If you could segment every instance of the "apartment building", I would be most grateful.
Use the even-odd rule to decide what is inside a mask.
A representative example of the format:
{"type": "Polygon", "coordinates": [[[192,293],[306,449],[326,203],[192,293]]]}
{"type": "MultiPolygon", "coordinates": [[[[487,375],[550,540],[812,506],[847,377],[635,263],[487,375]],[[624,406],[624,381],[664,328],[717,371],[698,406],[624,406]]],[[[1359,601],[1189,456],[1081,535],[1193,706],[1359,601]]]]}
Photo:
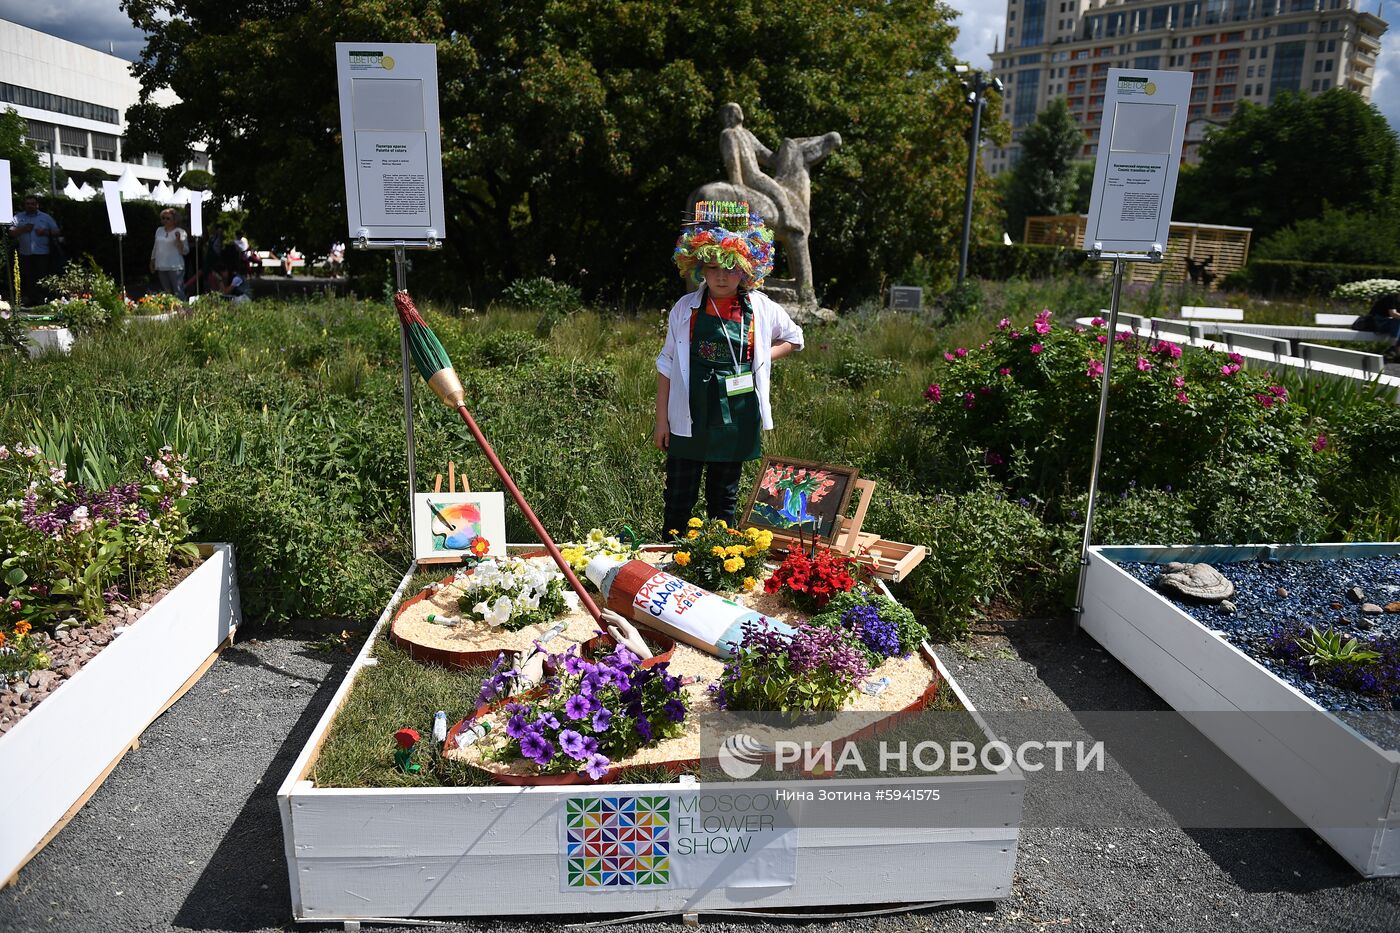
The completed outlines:
{"type": "Polygon", "coordinates": [[[1012,129],[1012,144],[984,152],[984,165],[992,175],[1008,169],[1019,159],[1019,135],[1055,97],[1064,97],[1087,138],[1081,156],[1095,157],[1109,67],[1192,71],[1193,85],[1183,157],[1194,162],[1208,127],[1226,122],[1241,102],[1268,104],[1284,91],[1316,93],[1340,86],[1370,99],[1381,38],[1388,24],[1377,15],[1362,11],[1359,0],[1191,0],[1163,3],[1152,0],[1008,0],[1003,50],[992,54],[993,70],[1006,86],[1003,114],[1012,129]]]}
{"type": "MultiPolygon", "coordinates": [[[[116,178],[129,167],[140,181],[177,183],[185,168],[212,170],[207,156],[199,152],[191,162],[168,171],[160,154],[132,151],[123,137],[126,108],[139,100],[139,83],[132,75],[130,61],[0,19],[0,109],[15,109],[28,123],[28,139],[46,165],[52,152],[58,165],[71,174],[97,167],[116,178]]],[[[176,102],[173,93],[156,96],[157,103],[168,105],[176,102]]]]}

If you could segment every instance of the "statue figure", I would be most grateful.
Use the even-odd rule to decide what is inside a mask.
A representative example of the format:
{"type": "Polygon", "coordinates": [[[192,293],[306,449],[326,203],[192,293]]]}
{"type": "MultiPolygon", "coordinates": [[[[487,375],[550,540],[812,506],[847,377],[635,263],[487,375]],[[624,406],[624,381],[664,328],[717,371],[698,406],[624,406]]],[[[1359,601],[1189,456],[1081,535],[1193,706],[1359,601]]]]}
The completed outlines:
{"type": "Polygon", "coordinates": [[[727,180],[704,185],[691,194],[687,202],[687,211],[698,201],[712,200],[748,201],[751,211],[760,214],[786,253],[793,279],[791,296],[783,295],[781,286],[766,288],[767,292],[778,301],[794,301],[802,310],[815,310],[816,300],[808,243],[810,232],[810,169],[841,145],[840,133],[831,132],[819,137],[784,138],[775,152],[763,145],[752,132],[743,126],[743,114],[739,104],[730,102],[720,109],[721,122],[720,147],[727,180]]]}

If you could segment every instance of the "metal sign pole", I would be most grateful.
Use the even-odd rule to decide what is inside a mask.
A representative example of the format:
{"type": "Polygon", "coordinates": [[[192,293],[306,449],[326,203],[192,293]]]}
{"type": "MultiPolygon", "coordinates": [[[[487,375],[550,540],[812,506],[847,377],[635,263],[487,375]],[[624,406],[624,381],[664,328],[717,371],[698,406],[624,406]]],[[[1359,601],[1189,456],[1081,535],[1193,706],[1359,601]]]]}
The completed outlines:
{"type": "Polygon", "coordinates": [[[1091,541],[1100,467],[1105,434],[1113,356],[1117,338],[1117,325],[1124,259],[1116,256],[1113,260],[1113,279],[1104,366],[1101,383],[1095,440],[1093,450],[1084,528],[1080,558],[1080,568],[1074,612],[1074,629],[1078,630],[1083,611],[1084,596],[1087,578],[1088,553],[1091,541]]]}
{"type": "Polygon", "coordinates": [[[125,300],[128,294],[125,285],[123,239],[125,237],[121,234],[117,234],[118,243],[119,275],[123,299],[125,300]]]}
{"type": "MultiPolygon", "coordinates": [[[[414,436],[414,423],[411,361],[407,325],[401,321],[402,387],[403,391],[408,481],[408,512],[410,531],[410,542],[412,539],[412,520],[416,483],[416,448],[414,436]]],[[[405,247],[401,245],[393,246],[396,287],[396,292],[407,292],[406,281],[407,263],[405,247]]]]}

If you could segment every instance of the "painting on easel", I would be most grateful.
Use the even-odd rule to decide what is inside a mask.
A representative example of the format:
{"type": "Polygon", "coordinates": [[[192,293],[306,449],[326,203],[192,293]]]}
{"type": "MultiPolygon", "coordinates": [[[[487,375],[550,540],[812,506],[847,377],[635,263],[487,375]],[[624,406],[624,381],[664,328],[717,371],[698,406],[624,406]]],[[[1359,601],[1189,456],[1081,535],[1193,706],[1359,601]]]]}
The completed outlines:
{"type": "Polygon", "coordinates": [[[414,555],[420,562],[453,561],[468,557],[505,556],[504,494],[500,492],[434,492],[416,494],[414,498],[414,555]]]}
{"type": "Polygon", "coordinates": [[[779,535],[814,537],[829,543],[838,529],[839,519],[845,512],[859,471],[855,468],[766,456],[760,466],[759,477],[740,525],[766,528],[779,535]]]}

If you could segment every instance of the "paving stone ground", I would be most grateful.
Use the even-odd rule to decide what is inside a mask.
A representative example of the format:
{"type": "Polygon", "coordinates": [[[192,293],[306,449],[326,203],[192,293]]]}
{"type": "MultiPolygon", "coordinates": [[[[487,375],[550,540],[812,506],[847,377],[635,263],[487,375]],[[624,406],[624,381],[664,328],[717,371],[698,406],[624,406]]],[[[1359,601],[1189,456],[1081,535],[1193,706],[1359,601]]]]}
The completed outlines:
{"type": "MultiPolygon", "coordinates": [[[[36,931],[261,931],[293,929],[276,791],[349,665],[349,655],[324,653],[305,641],[276,639],[241,643],[228,650],[181,701],[157,721],[67,828],[21,873],[18,884],[0,893],[0,929],[9,933],[36,931]]],[[[822,931],[1073,929],[1167,931],[1400,931],[1400,879],[1364,880],[1310,832],[1299,830],[1203,831],[1027,828],[1022,835],[1013,894],[1004,902],[941,908],[909,914],[806,924],[822,931]]],[[[1021,622],[939,651],[976,704],[989,709],[1163,709],[1161,702],[1086,636],[1068,636],[1064,622],[1021,622]]],[[[549,920],[485,919],[436,927],[448,931],[545,929],[584,917],[549,920]]],[[[792,924],[719,918],[705,926],[768,933],[792,924]]],[[[678,920],[628,925],[638,933],[678,929],[678,920]]]]}

